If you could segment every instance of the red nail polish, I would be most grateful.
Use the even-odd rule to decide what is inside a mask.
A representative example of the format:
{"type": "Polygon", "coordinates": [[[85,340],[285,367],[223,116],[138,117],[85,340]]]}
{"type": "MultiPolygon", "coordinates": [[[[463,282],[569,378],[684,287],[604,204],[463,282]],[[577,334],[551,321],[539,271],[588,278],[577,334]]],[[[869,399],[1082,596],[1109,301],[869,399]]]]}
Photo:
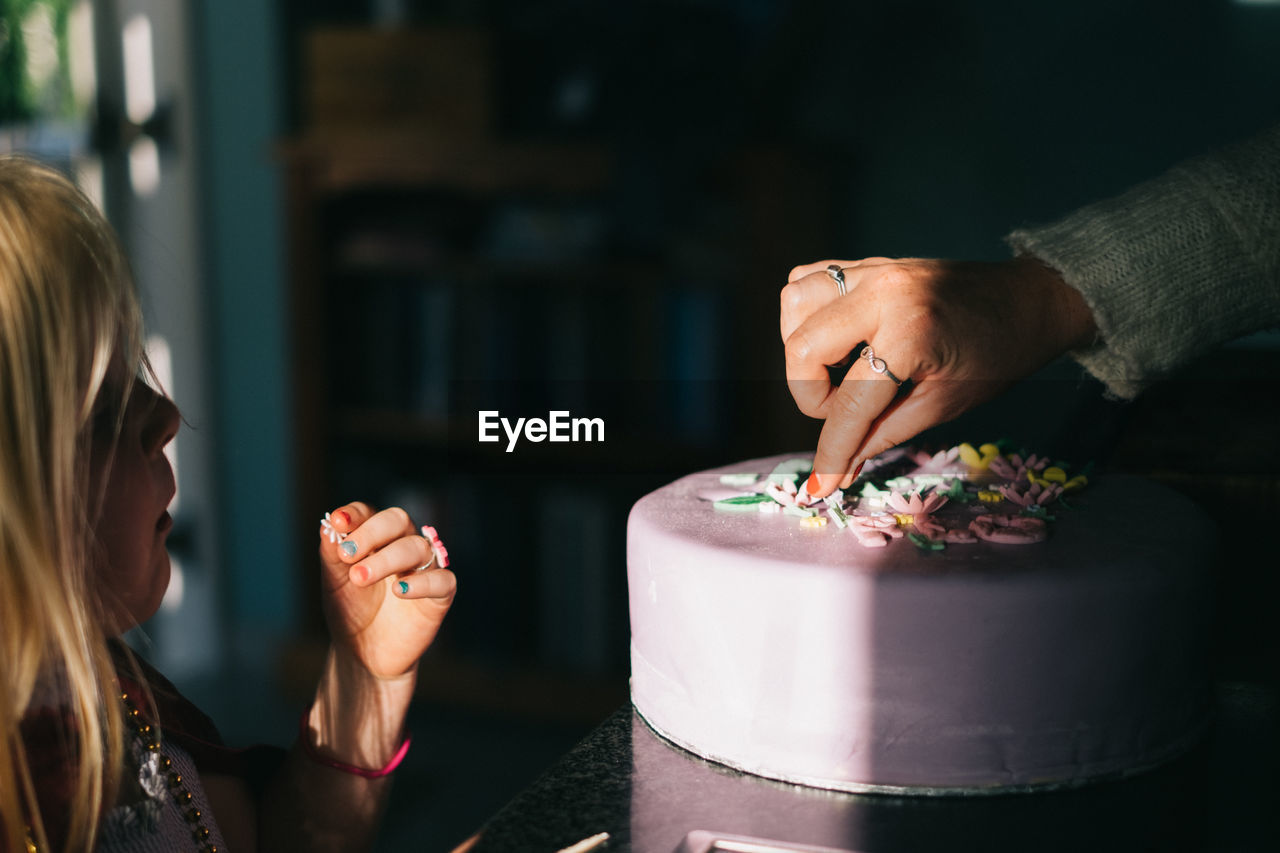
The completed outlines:
{"type": "Polygon", "coordinates": [[[369,571],[364,565],[356,565],[351,570],[351,574],[355,581],[359,583],[363,583],[368,579],[369,571]]]}
{"type": "Polygon", "coordinates": [[[346,511],[339,510],[334,513],[334,517],[339,520],[345,525],[349,526],[351,523],[351,519],[349,515],[346,511]]]}
{"type": "Polygon", "coordinates": [[[806,483],[806,490],[811,495],[815,494],[821,487],[821,482],[816,471],[812,472],[806,483]]]}
{"type": "Polygon", "coordinates": [[[865,459],[857,465],[853,472],[853,478],[856,479],[865,465],[865,459]]]}

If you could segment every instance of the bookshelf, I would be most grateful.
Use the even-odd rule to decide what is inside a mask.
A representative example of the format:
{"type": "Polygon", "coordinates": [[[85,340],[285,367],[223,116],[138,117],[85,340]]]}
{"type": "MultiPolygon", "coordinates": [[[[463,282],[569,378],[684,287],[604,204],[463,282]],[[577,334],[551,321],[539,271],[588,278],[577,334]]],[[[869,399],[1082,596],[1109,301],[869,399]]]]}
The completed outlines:
{"type": "MultiPolygon", "coordinates": [[[[298,430],[294,513],[300,530],[339,503],[358,498],[379,506],[400,505],[445,533],[460,581],[458,600],[429,658],[451,688],[433,679],[433,699],[544,710],[555,705],[528,685],[540,683],[572,709],[626,699],[628,623],[626,606],[625,522],[631,503],[647,491],[689,471],[783,446],[779,424],[797,424],[785,387],[777,324],[777,292],[793,259],[814,253],[825,228],[808,169],[790,153],[766,146],[729,150],[694,169],[687,226],[673,242],[636,240],[628,193],[647,182],[618,140],[508,139],[490,129],[495,104],[440,106],[449,123],[363,114],[348,90],[331,97],[314,81],[306,83],[312,118],[277,149],[286,189],[294,408],[298,430]],[[599,445],[524,444],[516,454],[476,442],[478,410],[544,417],[554,408],[605,419],[608,433],[599,445]],[[331,115],[339,102],[352,116],[331,115]]],[[[309,41],[310,66],[358,61],[347,36],[377,54],[440,45],[439,36],[325,32],[309,41]]],[[[298,567],[307,636],[324,637],[312,553],[298,567]]],[[[443,53],[457,61],[487,61],[487,40],[472,33],[443,53]]],[[[494,74],[471,70],[460,85],[466,101],[494,74]]],[[[316,658],[304,649],[289,656],[292,669],[316,658]]],[[[393,101],[379,95],[368,110],[395,109],[393,101]]],[[[353,72],[367,86],[376,86],[377,73],[353,72]]],[[[403,74],[403,62],[372,59],[403,74]]]]}

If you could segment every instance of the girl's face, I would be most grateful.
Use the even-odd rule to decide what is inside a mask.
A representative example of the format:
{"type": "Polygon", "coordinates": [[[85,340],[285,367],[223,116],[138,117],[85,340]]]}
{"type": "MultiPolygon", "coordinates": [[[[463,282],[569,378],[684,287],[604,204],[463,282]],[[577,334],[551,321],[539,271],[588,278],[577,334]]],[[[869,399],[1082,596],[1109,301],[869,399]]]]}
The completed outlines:
{"type": "Polygon", "coordinates": [[[120,384],[111,379],[100,394],[93,425],[94,434],[90,468],[90,494],[97,511],[93,524],[97,547],[93,567],[111,633],[119,633],[149,619],[157,611],[170,579],[170,564],[164,541],[173,524],[167,508],[176,491],[173,470],[162,449],[175,437],[181,419],[174,403],[151,388],[142,379],[135,380],[116,436],[120,384]]]}

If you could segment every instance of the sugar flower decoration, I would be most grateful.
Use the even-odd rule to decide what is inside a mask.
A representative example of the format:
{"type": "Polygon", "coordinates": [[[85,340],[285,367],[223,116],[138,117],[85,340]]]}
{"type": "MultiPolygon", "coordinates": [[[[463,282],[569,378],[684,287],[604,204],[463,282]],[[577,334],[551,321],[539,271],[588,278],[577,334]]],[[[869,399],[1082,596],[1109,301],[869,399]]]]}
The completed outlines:
{"type": "Polygon", "coordinates": [[[1064,486],[1060,484],[1042,480],[1025,482],[1025,487],[1021,488],[1017,484],[1011,485],[1000,485],[995,487],[1006,499],[1025,509],[1034,506],[1042,507],[1055,501],[1064,491],[1064,486]]]}
{"type": "Polygon", "coordinates": [[[1029,544],[1045,540],[1049,534],[1046,522],[1039,518],[1018,515],[996,514],[985,514],[977,517],[970,523],[969,528],[978,538],[998,544],[1029,544]]]}
{"type": "Polygon", "coordinates": [[[995,459],[1000,458],[1000,449],[996,444],[988,443],[982,445],[976,449],[970,443],[964,443],[958,446],[958,454],[961,460],[972,469],[987,470],[995,459]]]}
{"type": "Polygon", "coordinates": [[[933,515],[948,502],[949,497],[947,493],[936,490],[926,497],[918,493],[907,496],[892,492],[886,501],[895,512],[895,519],[900,526],[911,525],[921,534],[934,542],[964,543],[976,541],[973,535],[967,529],[950,527],[933,515]]]}
{"type": "Polygon", "coordinates": [[[848,518],[850,529],[854,532],[861,546],[872,548],[886,546],[891,539],[903,537],[903,532],[899,528],[895,517],[888,513],[877,513],[870,515],[855,515],[848,518]]]}
{"type": "Polygon", "coordinates": [[[945,494],[935,491],[925,497],[918,493],[907,495],[896,492],[890,492],[886,499],[887,504],[893,509],[899,513],[915,515],[930,515],[948,502],[945,494]]]}
{"type": "Polygon", "coordinates": [[[912,458],[915,463],[921,468],[928,467],[939,467],[955,461],[960,455],[960,447],[953,447],[937,452],[931,456],[926,451],[917,451],[912,458]]]}
{"type": "Polygon", "coordinates": [[[1038,474],[1030,470],[1026,472],[1027,479],[1034,483],[1046,486],[1053,484],[1061,485],[1063,491],[1070,492],[1084,487],[1088,482],[1087,476],[1080,474],[1070,478],[1062,468],[1054,466],[1045,469],[1042,473],[1038,474]]]}
{"type": "Polygon", "coordinates": [[[1032,454],[1024,460],[1020,454],[1014,453],[1006,457],[998,457],[989,463],[989,468],[992,472],[1006,480],[1015,481],[1025,478],[1028,471],[1038,472],[1044,469],[1048,464],[1048,459],[1032,454]]]}

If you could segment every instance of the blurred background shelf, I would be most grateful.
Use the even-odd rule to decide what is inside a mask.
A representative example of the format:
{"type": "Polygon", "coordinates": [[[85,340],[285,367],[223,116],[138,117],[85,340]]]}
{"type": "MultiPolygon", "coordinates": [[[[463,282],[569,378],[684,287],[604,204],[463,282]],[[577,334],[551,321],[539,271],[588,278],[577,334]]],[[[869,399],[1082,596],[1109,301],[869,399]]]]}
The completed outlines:
{"type": "MultiPolygon", "coordinates": [[[[423,671],[422,690],[431,701],[526,717],[598,721],[626,698],[628,631],[625,580],[625,519],[642,494],[690,470],[778,447],[785,392],[776,339],[777,288],[796,252],[823,242],[832,220],[810,204],[814,165],[802,152],[771,143],[749,142],[700,158],[696,167],[665,175],[657,126],[622,144],[615,133],[547,130],[511,118],[527,104],[509,99],[521,54],[494,48],[499,36],[482,28],[435,27],[388,29],[325,26],[309,29],[299,41],[298,128],[275,147],[285,180],[289,249],[293,406],[298,430],[294,512],[301,527],[349,499],[399,505],[442,530],[459,577],[460,595],[423,671]],[[555,409],[605,421],[605,441],[589,444],[522,443],[515,452],[477,441],[477,413],[486,409],[510,418],[543,417],[555,409]]],[[[298,671],[324,639],[310,554],[298,566],[305,637],[285,668],[298,671]]]]}

